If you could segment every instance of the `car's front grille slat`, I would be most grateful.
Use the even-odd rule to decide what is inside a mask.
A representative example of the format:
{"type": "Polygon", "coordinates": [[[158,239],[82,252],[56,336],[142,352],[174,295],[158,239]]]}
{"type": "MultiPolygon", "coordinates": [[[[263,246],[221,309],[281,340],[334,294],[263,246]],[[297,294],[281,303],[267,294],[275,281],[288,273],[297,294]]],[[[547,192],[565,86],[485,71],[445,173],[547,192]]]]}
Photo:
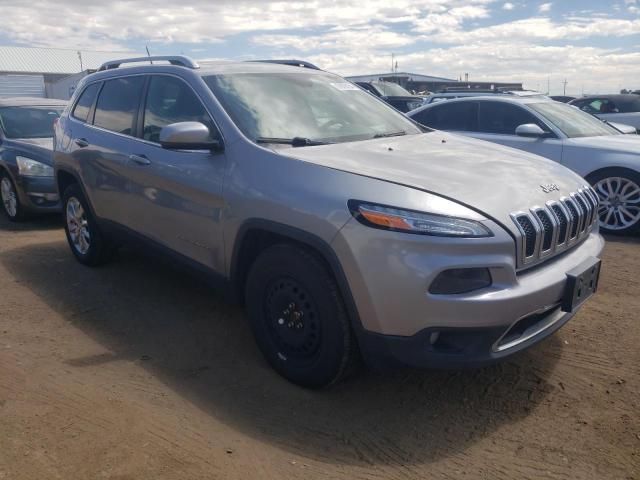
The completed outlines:
{"type": "Polygon", "coordinates": [[[526,212],[516,212],[511,215],[521,235],[518,245],[518,262],[520,267],[536,263],[544,258],[569,248],[579,240],[588,235],[597,222],[598,198],[590,186],[586,186],[557,201],[550,201],[543,207],[534,207],[526,212]]]}

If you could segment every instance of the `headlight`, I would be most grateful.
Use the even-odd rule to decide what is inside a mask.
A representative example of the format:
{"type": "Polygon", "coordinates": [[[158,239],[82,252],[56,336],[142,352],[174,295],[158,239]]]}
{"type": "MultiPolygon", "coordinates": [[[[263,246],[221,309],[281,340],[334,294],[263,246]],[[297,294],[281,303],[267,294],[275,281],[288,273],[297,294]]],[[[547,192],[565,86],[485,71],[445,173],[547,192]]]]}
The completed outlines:
{"type": "Polygon", "coordinates": [[[349,200],[349,208],[353,216],[361,223],[371,227],[393,231],[436,236],[470,238],[492,237],[492,233],[488,228],[478,221],[439,214],[400,209],[392,207],[354,200],[349,200]]]}
{"type": "Polygon", "coordinates": [[[20,156],[16,156],[16,160],[18,167],[19,173],[21,176],[38,177],[52,177],[54,173],[53,168],[41,162],[25,157],[20,156]]]}

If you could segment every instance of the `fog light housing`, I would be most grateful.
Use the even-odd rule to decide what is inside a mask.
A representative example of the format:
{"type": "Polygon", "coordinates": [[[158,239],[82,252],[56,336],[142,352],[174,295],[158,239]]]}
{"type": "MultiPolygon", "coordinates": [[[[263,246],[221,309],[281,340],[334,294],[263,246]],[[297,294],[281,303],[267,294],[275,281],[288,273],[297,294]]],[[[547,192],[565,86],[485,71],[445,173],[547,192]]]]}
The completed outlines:
{"type": "Polygon", "coordinates": [[[432,283],[429,289],[429,293],[433,294],[442,295],[467,293],[490,286],[493,282],[488,268],[461,268],[459,269],[451,269],[441,272],[432,283]]]}

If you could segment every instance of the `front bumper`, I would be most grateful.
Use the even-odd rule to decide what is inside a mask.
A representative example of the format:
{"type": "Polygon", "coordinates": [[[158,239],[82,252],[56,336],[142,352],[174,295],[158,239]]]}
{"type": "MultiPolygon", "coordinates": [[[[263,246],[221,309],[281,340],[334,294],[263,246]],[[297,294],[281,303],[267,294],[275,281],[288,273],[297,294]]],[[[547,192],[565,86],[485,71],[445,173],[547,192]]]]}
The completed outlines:
{"type": "Polygon", "coordinates": [[[34,212],[58,212],[61,208],[61,204],[54,177],[31,177],[17,176],[16,187],[21,204],[29,211],[34,212]]]}
{"type": "Polygon", "coordinates": [[[358,335],[361,348],[366,357],[416,366],[460,367],[490,363],[527,348],[552,334],[575,314],[562,312],[559,306],[565,290],[566,274],[586,259],[600,256],[604,243],[599,233],[591,233],[582,243],[542,264],[523,272],[516,272],[514,240],[501,228],[490,221],[488,225],[496,237],[481,239],[457,239],[419,236],[378,230],[350,221],[334,239],[333,246],[345,271],[359,316],[358,335]],[[433,295],[428,292],[431,283],[439,273],[447,269],[472,267],[489,268],[494,283],[489,287],[469,293],[452,295],[433,295]]]}

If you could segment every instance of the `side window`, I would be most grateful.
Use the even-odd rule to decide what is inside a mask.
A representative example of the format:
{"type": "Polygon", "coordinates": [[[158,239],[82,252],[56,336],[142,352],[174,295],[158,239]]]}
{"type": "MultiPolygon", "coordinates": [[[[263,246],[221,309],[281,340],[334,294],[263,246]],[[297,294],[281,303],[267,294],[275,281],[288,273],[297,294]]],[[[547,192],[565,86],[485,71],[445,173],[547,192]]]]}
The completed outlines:
{"type": "Polygon", "coordinates": [[[73,117],[83,122],[87,122],[89,113],[94,102],[99,89],[100,83],[95,83],[86,87],[80,96],[74,108],[72,113],[73,117]]]}
{"type": "Polygon", "coordinates": [[[599,112],[604,114],[609,113],[617,113],[620,111],[619,110],[613,101],[608,99],[603,99],[600,108],[599,112]]]}
{"type": "Polygon", "coordinates": [[[424,110],[413,116],[413,119],[426,126],[440,130],[475,131],[477,106],[477,102],[456,102],[452,103],[443,101],[438,103],[438,105],[424,110]]]}
{"type": "Polygon", "coordinates": [[[144,76],[130,76],[106,81],[99,95],[96,107],[94,121],[94,125],[122,134],[131,135],[135,116],[137,112],[144,82],[144,76]]]}
{"type": "Polygon", "coordinates": [[[581,104],[580,108],[584,111],[588,113],[600,113],[600,109],[602,105],[602,100],[598,99],[589,102],[583,103],[581,104]]]}
{"type": "Polygon", "coordinates": [[[219,137],[217,130],[211,118],[205,109],[200,100],[188,85],[178,78],[167,76],[156,75],[151,77],[145,105],[143,129],[143,139],[158,143],[160,130],[165,126],[174,123],[189,121],[199,122],[208,127],[211,139],[219,137]]]}
{"type": "Polygon", "coordinates": [[[518,126],[525,124],[536,124],[544,128],[536,118],[528,112],[519,106],[501,102],[493,102],[489,101],[480,103],[478,120],[478,131],[485,133],[509,135],[515,135],[515,131],[518,126]]]}

